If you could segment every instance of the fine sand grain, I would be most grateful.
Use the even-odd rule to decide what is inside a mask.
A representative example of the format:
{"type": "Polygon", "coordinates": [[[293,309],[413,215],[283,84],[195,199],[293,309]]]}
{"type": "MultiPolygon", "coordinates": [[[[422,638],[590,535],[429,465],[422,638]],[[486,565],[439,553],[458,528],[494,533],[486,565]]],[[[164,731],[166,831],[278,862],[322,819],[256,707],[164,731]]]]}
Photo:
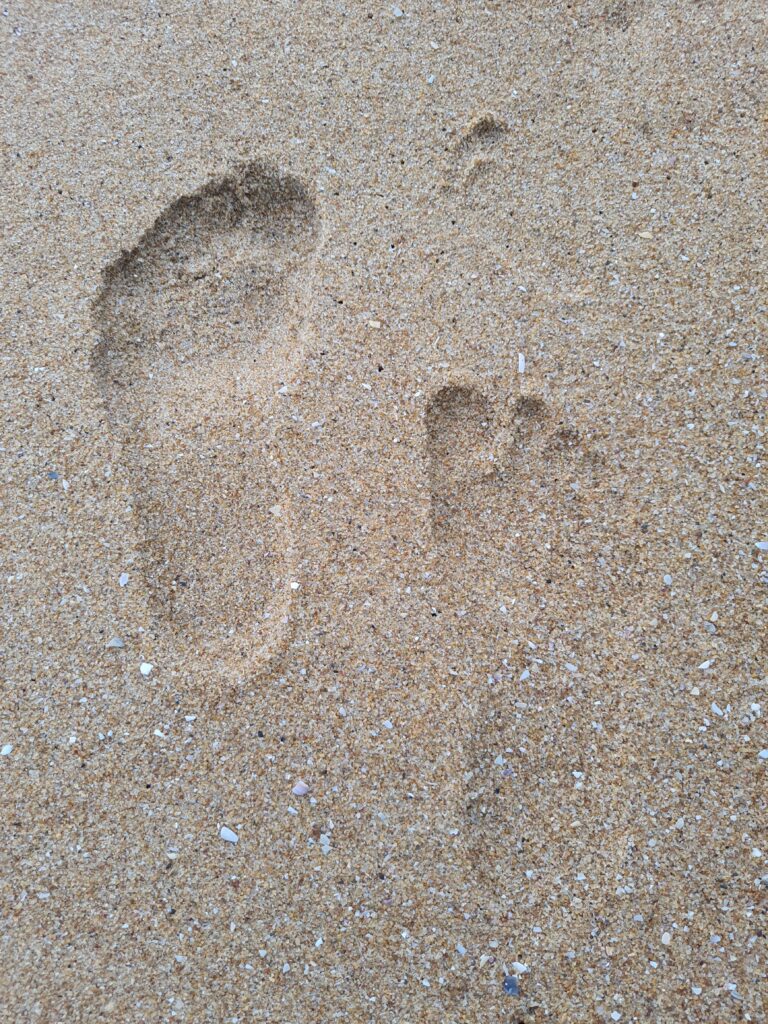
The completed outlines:
{"type": "Polygon", "coordinates": [[[427,4],[26,2],[3,9],[2,596],[0,1018],[20,1024],[100,1022],[461,1023],[764,1022],[768,885],[768,503],[765,492],[766,330],[766,14],[762,4],[636,2],[427,4]]]}

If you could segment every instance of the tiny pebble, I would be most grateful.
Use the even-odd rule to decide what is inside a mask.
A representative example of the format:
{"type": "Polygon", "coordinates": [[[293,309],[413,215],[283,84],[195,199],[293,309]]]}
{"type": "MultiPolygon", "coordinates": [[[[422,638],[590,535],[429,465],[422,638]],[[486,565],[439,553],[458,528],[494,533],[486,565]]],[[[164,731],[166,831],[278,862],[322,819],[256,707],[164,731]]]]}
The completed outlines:
{"type": "Polygon", "coordinates": [[[673,577],[669,574],[665,574],[663,578],[663,581],[666,586],[671,586],[673,582],[673,577]]]}
{"type": "Polygon", "coordinates": [[[762,760],[768,760],[768,748],[767,748],[760,751],[758,757],[762,760]]]}
{"type": "Polygon", "coordinates": [[[13,749],[13,744],[9,743],[5,743],[0,750],[0,756],[8,756],[12,753],[13,749]]]}
{"type": "Polygon", "coordinates": [[[755,545],[757,549],[764,552],[768,552],[768,541],[757,541],[755,545]]]}
{"type": "Polygon", "coordinates": [[[513,975],[507,975],[504,979],[503,986],[504,992],[509,995],[516,996],[519,994],[519,986],[517,977],[513,975]]]}
{"type": "Polygon", "coordinates": [[[309,791],[309,786],[302,780],[300,780],[293,786],[291,791],[293,795],[298,796],[302,796],[306,795],[309,791]]]}
{"type": "Polygon", "coordinates": [[[125,647],[124,641],[118,637],[113,637],[106,645],[108,649],[120,649],[125,647]]]}
{"type": "Polygon", "coordinates": [[[220,838],[229,843],[236,844],[239,840],[238,835],[233,831],[224,825],[220,830],[220,838]]]}
{"type": "Polygon", "coordinates": [[[118,582],[121,587],[125,587],[129,581],[129,575],[126,571],[120,574],[118,582]]]}
{"type": "Polygon", "coordinates": [[[526,365],[525,354],[519,351],[518,356],[518,370],[520,374],[524,373],[526,365]]]}
{"type": "Polygon", "coordinates": [[[142,675],[146,677],[149,676],[152,671],[154,666],[150,663],[143,662],[140,666],[140,671],[142,675]]]}
{"type": "Polygon", "coordinates": [[[664,932],[661,937],[661,941],[663,945],[667,946],[671,943],[672,935],[668,932],[664,932]]]}

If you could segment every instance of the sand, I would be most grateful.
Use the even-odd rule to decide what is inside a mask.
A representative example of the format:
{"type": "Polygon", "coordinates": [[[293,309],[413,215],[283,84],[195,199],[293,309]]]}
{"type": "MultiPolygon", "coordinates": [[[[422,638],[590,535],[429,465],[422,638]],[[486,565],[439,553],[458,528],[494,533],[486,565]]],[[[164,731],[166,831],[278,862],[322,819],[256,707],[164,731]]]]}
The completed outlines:
{"type": "Polygon", "coordinates": [[[0,861],[3,1020],[57,1022],[719,1022],[766,1020],[768,686],[768,503],[765,496],[766,13],[759,2],[446,4],[174,3],[13,3],[3,10],[2,655],[0,774],[5,812],[0,861]]]}

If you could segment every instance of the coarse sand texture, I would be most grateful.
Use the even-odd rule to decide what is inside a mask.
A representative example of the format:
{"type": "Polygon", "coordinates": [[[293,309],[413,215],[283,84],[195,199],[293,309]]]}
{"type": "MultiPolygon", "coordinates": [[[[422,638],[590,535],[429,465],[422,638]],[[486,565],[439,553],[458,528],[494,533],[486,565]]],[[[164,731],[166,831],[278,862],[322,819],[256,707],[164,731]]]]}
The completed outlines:
{"type": "Polygon", "coordinates": [[[768,1019],[768,503],[766,499],[768,15],[758,0],[550,0],[371,3],[322,0],[7,1],[1,10],[0,545],[0,1024],[764,1024],[768,1019]]]}

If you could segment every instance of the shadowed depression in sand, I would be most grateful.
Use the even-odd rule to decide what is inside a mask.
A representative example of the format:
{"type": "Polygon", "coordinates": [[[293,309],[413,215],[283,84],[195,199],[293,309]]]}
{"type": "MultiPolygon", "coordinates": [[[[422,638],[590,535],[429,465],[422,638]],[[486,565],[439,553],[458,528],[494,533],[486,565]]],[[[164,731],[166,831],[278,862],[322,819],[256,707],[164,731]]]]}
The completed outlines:
{"type": "Polygon", "coordinates": [[[92,361],[113,429],[119,437],[129,469],[135,507],[144,546],[144,565],[159,612],[180,638],[253,671],[285,631],[290,595],[290,508],[281,485],[279,458],[268,428],[268,396],[282,369],[300,350],[301,279],[318,233],[314,206],[302,183],[255,162],[175,202],[133,248],[107,269],[95,312],[102,337],[92,361]]]}

